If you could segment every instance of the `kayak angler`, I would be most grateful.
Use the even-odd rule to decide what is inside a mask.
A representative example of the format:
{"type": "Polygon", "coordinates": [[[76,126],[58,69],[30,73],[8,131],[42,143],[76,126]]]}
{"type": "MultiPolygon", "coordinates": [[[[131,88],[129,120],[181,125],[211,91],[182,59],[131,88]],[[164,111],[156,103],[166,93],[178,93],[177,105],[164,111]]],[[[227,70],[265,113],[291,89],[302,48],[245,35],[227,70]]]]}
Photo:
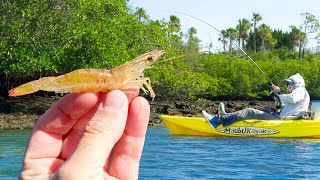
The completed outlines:
{"type": "Polygon", "coordinates": [[[221,124],[224,126],[228,126],[234,122],[244,120],[251,119],[268,120],[291,119],[298,119],[307,114],[309,108],[310,98],[309,94],[305,88],[305,83],[303,77],[298,73],[291,76],[285,80],[289,93],[290,94],[280,94],[280,87],[273,85],[271,90],[278,96],[280,100],[282,105],[283,105],[281,111],[279,112],[272,108],[266,108],[263,110],[259,110],[251,108],[247,108],[242,110],[231,113],[226,113],[224,109],[224,104],[220,103],[218,110],[219,114],[212,116],[205,111],[202,111],[203,115],[208,123],[214,128],[216,128],[221,124]]]}
{"type": "MultiPolygon", "coordinates": [[[[230,42],[240,50],[255,66],[262,73],[258,75],[263,79],[267,79],[270,84],[266,83],[273,92],[271,94],[275,101],[277,110],[276,111],[269,108],[264,111],[257,110],[250,108],[245,109],[239,112],[229,113],[225,113],[223,103],[220,104],[218,110],[220,113],[214,116],[212,116],[206,112],[202,111],[205,118],[211,126],[215,128],[222,124],[225,126],[231,124],[232,122],[239,121],[244,119],[248,119],[250,116],[255,119],[260,119],[265,120],[269,119],[275,120],[291,118],[298,118],[302,116],[308,111],[308,107],[310,102],[310,97],[304,86],[304,81],[301,75],[297,74],[292,76],[286,81],[288,88],[290,92],[289,94],[280,95],[280,88],[274,85],[271,80],[267,75],[249,55],[234,41],[229,38],[230,42]],[[261,114],[265,115],[265,117],[261,117],[261,114]],[[282,103],[284,103],[284,107],[283,108],[282,103]],[[294,117],[290,117],[291,114],[294,117]]],[[[188,17],[198,20],[209,26],[221,34],[223,33],[218,29],[209,23],[194,16],[190,15],[180,12],[175,12],[173,13],[181,14],[188,17]]]]}

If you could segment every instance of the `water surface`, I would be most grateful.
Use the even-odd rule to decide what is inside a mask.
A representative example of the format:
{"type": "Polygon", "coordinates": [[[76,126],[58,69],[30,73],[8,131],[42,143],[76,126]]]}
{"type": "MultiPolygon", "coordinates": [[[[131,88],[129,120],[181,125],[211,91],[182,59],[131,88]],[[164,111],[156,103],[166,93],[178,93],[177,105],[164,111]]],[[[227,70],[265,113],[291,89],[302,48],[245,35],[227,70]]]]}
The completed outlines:
{"type": "MultiPolygon", "coordinates": [[[[146,141],[140,166],[139,179],[320,179],[320,160],[319,156],[320,148],[320,141],[316,140],[301,139],[253,138],[218,138],[190,137],[172,136],[166,128],[152,127],[148,129],[146,141]]],[[[22,130],[18,131],[0,131],[0,179],[16,179],[19,173],[21,166],[21,162],[30,131],[22,130]]]]}

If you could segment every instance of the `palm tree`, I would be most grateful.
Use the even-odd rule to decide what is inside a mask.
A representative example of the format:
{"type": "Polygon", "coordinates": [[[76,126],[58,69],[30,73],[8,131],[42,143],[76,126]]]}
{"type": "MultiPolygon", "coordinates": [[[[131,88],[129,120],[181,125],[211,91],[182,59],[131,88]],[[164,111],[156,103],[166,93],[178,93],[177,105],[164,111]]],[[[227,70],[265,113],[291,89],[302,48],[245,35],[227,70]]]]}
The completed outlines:
{"type": "Polygon", "coordinates": [[[298,46],[299,48],[299,58],[302,58],[302,49],[304,45],[307,41],[307,34],[296,27],[294,26],[290,26],[291,30],[291,34],[290,32],[292,42],[293,44],[293,52],[295,48],[295,46],[298,46]]]}
{"type": "Polygon", "coordinates": [[[228,40],[229,38],[229,52],[230,54],[233,50],[232,45],[234,40],[236,40],[238,35],[238,31],[236,29],[232,28],[228,28],[227,30],[226,28],[227,36],[228,40]]]}
{"type": "Polygon", "coordinates": [[[175,31],[179,31],[181,26],[180,21],[180,20],[177,16],[173,15],[171,15],[170,18],[169,26],[172,30],[173,32],[175,31]]]}
{"type": "Polygon", "coordinates": [[[225,30],[221,30],[220,37],[219,36],[218,41],[222,42],[223,46],[223,51],[226,52],[226,46],[228,42],[226,39],[228,35],[227,31],[225,30]]]}
{"type": "Polygon", "coordinates": [[[190,38],[194,37],[195,34],[197,34],[197,30],[193,27],[189,28],[191,29],[188,29],[187,39],[192,39],[190,38]]]}
{"type": "Polygon", "coordinates": [[[261,15],[257,13],[253,13],[253,19],[252,17],[254,31],[253,38],[253,48],[255,53],[256,51],[256,41],[257,27],[256,29],[257,24],[261,19],[262,21],[262,17],[261,15]]]}
{"type": "Polygon", "coordinates": [[[269,51],[270,51],[277,45],[278,41],[278,40],[272,37],[267,39],[266,38],[265,44],[265,48],[266,46],[269,51]]]}
{"type": "Polygon", "coordinates": [[[144,9],[142,8],[137,7],[136,10],[135,15],[136,15],[139,22],[143,21],[141,20],[143,19],[148,20],[149,18],[149,17],[144,9]]]}
{"type": "Polygon", "coordinates": [[[239,33],[238,38],[238,42],[240,47],[244,47],[244,43],[246,39],[248,39],[249,36],[248,31],[251,27],[251,25],[249,21],[250,20],[245,19],[241,19],[240,21],[239,19],[239,24],[237,25],[237,29],[239,33]],[[241,38],[242,40],[242,46],[241,45],[241,38]]]}
{"type": "Polygon", "coordinates": [[[270,26],[267,25],[263,23],[263,24],[259,26],[258,31],[259,29],[258,33],[262,40],[261,46],[261,50],[264,51],[265,49],[265,42],[267,39],[271,39],[272,37],[272,28],[271,30],[270,26]]]}
{"type": "Polygon", "coordinates": [[[197,30],[193,27],[192,26],[189,30],[188,28],[187,40],[186,49],[187,47],[186,52],[195,52],[199,50],[199,43],[201,42],[195,35],[197,34],[197,30]]]}
{"type": "Polygon", "coordinates": [[[185,43],[182,41],[183,33],[179,30],[181,29],[180,20],[177,16],[173,15],[171,15],[170,18],[170,20],[168,24],[167,35],[167,36],[170,41],[170,46],[174,48],[178,48],[178,49],[183,47],[183,43],[185,43]]]}

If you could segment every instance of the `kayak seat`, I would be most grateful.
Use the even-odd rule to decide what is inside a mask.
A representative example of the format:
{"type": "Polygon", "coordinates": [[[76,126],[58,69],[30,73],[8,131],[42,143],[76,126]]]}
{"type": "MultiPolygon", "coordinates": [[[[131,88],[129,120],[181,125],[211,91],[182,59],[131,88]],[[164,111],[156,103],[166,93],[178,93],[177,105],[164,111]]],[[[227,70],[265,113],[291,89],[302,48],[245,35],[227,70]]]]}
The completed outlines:
{"type": "Polygon", "coordinates": [[[311,120],[313,116],[314,113],[308,111],[308,112],[301,113],[300,115],[295,115],[283,117],[282,116],[281,120],[300,120],[302,119],[307,120],[311,120]]]}

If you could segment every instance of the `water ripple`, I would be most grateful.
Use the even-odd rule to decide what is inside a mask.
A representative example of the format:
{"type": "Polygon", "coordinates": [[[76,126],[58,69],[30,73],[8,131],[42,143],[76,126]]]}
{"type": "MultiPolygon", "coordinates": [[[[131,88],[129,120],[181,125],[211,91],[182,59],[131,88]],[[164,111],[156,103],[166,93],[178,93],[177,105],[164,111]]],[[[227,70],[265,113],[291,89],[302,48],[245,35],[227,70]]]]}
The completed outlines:
{"type": "MultiPolygon", "coordinates": [[[[196,137],[183,137],[173,136],[164,128],[155,128],[153,127],[148,129],[145,146],[140,166],[139,179],[187,179],[258,179],[320,179],[320,170],[319,166],[320,158],[317,153],[320,152],[320,140],[297,139],[247,138],[218,138],[196,137]]],[[[16,179],[20,169],[25,146],[30,132],[28,131],[0,131],[0,179],[16,179]]]]}

